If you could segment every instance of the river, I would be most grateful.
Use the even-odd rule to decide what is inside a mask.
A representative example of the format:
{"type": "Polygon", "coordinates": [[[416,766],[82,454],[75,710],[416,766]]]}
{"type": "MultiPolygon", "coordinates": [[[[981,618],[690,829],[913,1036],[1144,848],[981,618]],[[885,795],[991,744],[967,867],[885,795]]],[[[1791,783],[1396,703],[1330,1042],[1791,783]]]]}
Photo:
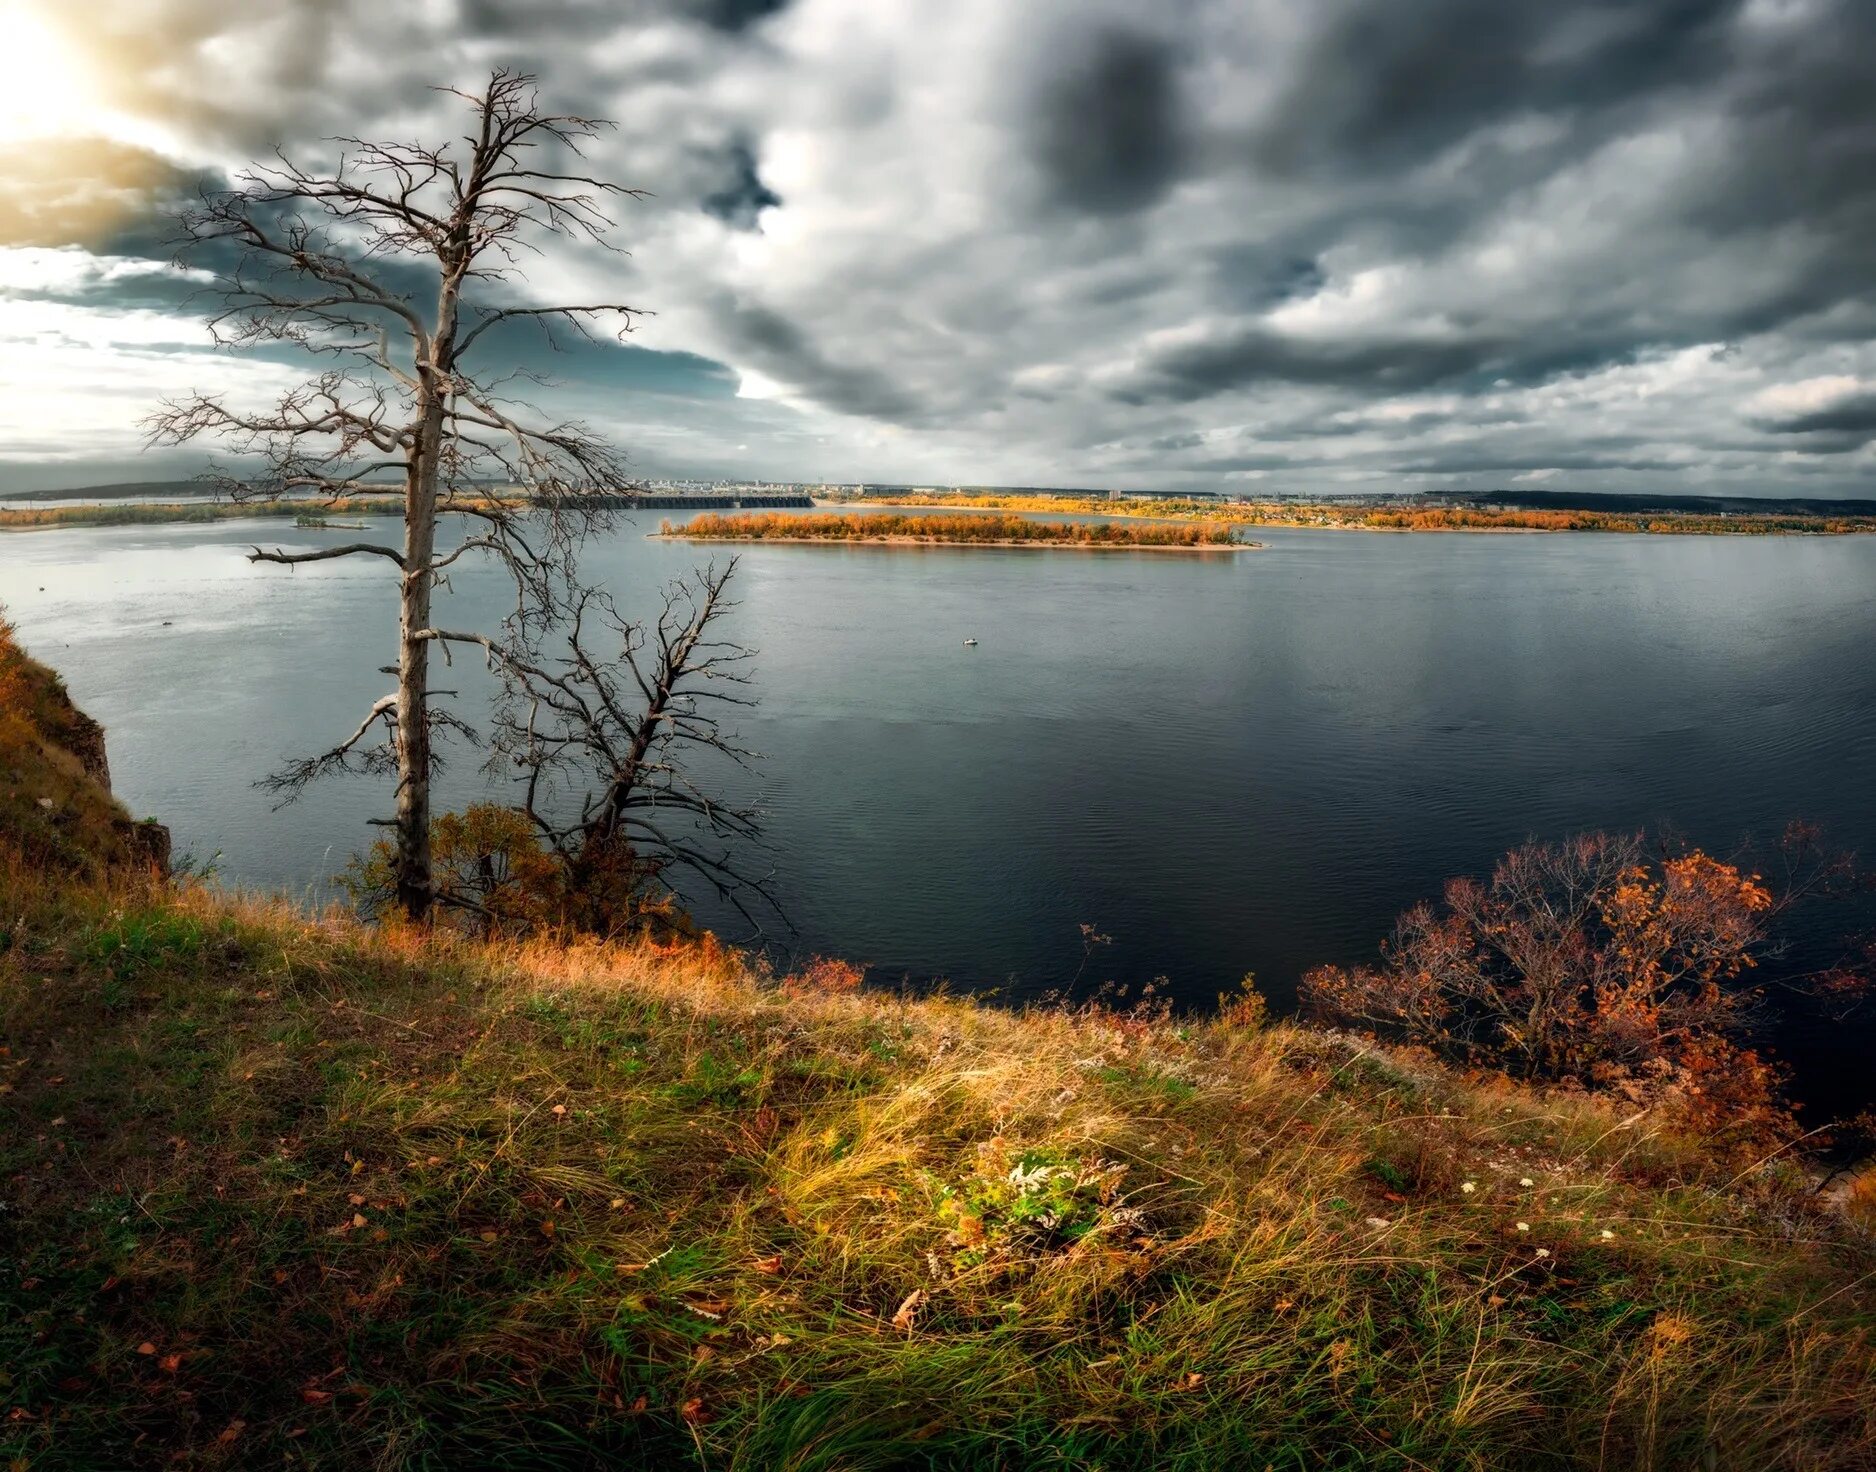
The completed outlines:
{"type": "MultiPolygon", "coordinates": [[[[739,726],[766,758],[759,780],[795,948],[865,961],[873,976],[1029,997],[1067,986],[1163,979],[1173,998],[1203,1003],[1250,971],[1280,1005],[1309,965],[1369,957],[1400,909],[1528,837],[1665,823],[1717,850],[1801,816],[1823,822],[1836,840],[1876,857],[1876,538],[1437,534],[1258,529],[1264,550],[1234,555],[780,546],[743,548],[733,634],[756,648],[759,704],[739,726]],[[1085,948],[1084,923],[1112,942],[1085,948]]],[[[61,669],[78,701],[106,724],[117,789],[134,810],[171,824],[179,852],[218,857],[224,879],[314,895],[371,833],[365,821],[387,805],[379,783],[333,778],[282,813],[252,784],[285,757],[314,750],[350,728],[386,682],[373,670],[392,659],[393,588],[375,559],[284,569],[247,563],[250,541],[317,547],[323,535],[279,522],[65,529],[0,536],[0,592],[30,651],[61,669]]],[[[1779,1039],[1821,1109],[1869,1101],[1874,1024],[1828,1026],[1798,1016],[1779,1039]]],[[[648,540],[649,516],[590,547],[586,566],[630,610],[650,609],[659,585],[716,549],[648,540]]],[[[494,573],[466,568],[456,576],[448,623],[490,625],[501,602],[494,573]]],[[[474,759],[464,757],[444,777],[445,798],[458,803],[483,790],[474,759]]]]}

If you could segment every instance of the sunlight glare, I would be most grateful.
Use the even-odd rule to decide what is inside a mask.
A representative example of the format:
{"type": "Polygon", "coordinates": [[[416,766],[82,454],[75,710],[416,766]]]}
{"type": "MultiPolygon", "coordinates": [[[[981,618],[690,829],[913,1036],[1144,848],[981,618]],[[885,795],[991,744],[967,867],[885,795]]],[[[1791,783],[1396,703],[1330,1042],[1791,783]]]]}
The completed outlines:
{"type": "Polygon", "coordinates": [[[10,64],[7,86],[0,90],[0,143],[86,131],[101,103],[93,80],[83,62],[64,37],[24,0],[0,0],[0,35],[6,38],[10,64]]]}

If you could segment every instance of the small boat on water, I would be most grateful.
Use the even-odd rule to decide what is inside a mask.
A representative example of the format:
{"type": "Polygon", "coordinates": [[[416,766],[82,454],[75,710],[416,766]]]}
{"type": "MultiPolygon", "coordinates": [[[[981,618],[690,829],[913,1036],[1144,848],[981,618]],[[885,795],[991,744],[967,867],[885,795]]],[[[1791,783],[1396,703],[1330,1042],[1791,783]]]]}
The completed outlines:
{"type": "Polygon", "coordinates": [[[973,637],[966,637],[962,643],[967,647],[976,647],[979,641],[973,637]]]}

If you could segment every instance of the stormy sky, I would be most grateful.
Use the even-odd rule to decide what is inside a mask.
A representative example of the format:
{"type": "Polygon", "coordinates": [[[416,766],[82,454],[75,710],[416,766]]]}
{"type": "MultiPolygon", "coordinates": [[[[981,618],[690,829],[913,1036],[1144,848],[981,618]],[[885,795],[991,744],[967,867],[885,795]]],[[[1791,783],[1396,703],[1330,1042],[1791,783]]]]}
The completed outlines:
{"type": "Polygon", "coordinates": [[[629,341],[555,356],[528,340],[513,351],[560,384],[537,394],[613,433],[642,473],[1307,492],[1524,487],[1797,495],[1876,495],[1876,5],[1863,0],[526,0],[95,0],[83,6],[0,0],[19,86],[0,114],[0,490],[189,473],[189,457],[141,455],[138,422],[163,393],[195,388],[264,395],[299,376],[290,361],[212,352],[193,275],[170,264],[165,211],[275,144],[316,161],[332,135],[431,137],[459,123],[432,83],[471,84],[496,64],[533,71],[553,109],[617,119],[594,170],[650,195],[619,210],[621,255],[561,243],[529,267],[533,300],[625,299],[649,310],[629,341]]]}

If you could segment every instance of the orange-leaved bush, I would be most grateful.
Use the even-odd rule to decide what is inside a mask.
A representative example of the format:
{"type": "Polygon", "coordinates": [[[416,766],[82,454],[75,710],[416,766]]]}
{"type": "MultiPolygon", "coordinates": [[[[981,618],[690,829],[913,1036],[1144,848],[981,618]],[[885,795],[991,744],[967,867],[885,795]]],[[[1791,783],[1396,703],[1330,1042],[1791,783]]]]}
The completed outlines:
{"type": "MultiPolygon", "coordinates": [[[[1674,853],[1652,849],[1642,835],[1589,834],[1558,844],[1529,843],[1502,858],[1487,883],[1464,877],[1449,882],[1441,906],[1423,903],[1402,914],[1377,966],[1317,968],[1303,979],[1304,1006],[1320,1017],[1375,1029],[1454,1061],[1532,1079],[1571,1082],[1645,1099],[1672,1098],[1700,1124],[1753,1135],[1784,1133],[1792,1121],[1780,1098],[1783,1071],[1748,1045],[1761,990],[1744,980],[1773,942],[1772,922],[1799,898],[1841,887],[1848,861],[1824,855],[1810,830],[1793,827],[1780,847],[1781,887],[1776,894],[1761,875],[1695,850],[1674,853]]],[[[1839,997],[1864,982],[1833,971],[1828,988],[1839,997]]]]}
{"type": "MultiPolygon", "coordinates": [[[[596,848],[576,870],[549,846],[524,810],[492,803],[481,803],[433,819],[431,841],[438,906],[436,922],[480,934],[552,931],[611,936],[640,931],[693,935],[696,930],[668,890],[656,883],[657,868],[617,843],[596,848]]],[[[383,840],[340,878],[355,903],[370,915],[386,911],[393,895],[394,848],[383,840]]]]}

